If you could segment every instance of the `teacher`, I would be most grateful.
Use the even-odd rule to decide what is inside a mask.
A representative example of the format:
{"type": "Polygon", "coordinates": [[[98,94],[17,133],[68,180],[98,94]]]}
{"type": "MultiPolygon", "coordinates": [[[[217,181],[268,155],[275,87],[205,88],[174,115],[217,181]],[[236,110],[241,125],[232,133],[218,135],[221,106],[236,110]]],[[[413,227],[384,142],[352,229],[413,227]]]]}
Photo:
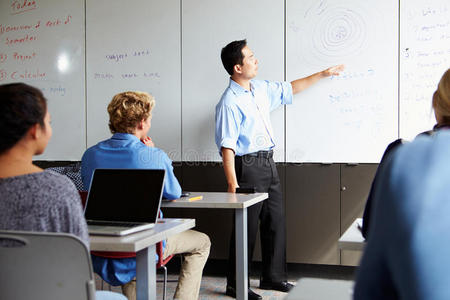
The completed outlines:
{"type": "MultiPolygon", "coordinates": [[[[286,235],[285,218],[280,181],[273,158],[273,149],[275,145],[273,131],[270,119],[270,113],[282,104],[292,104],[293,95],[302,91],[323,78],[338,74],[344,69],[343,65],[335,66],[309,76],[289,82],[275,82],[263,80],[254,80],[258,70],[258,61],[247,44],[246,40],[232,41],[222,49],[221,57],[224,67],[231,77],[229,83],[216,107],[215,124],[215,140],[223,161],[223,165],[228,185],[228,192],[234,193],[238,187],[247,188],[253,188],[257,192],[268,192],[269,198],[265,201],[252,206],[248,210],[248,262],[251,263],[259,220],[260,226],[262,257],[262,275],[259,288],[287,292],[294,286],[287,282],[286,259],[286,235]]],[[[235,260],[235,229],[233,226],[230,248],[226,294],[232,297],[236,297],[235,260]]],[[[262,299],[262,297],[248,289],[248,299],[262,299]]]]}

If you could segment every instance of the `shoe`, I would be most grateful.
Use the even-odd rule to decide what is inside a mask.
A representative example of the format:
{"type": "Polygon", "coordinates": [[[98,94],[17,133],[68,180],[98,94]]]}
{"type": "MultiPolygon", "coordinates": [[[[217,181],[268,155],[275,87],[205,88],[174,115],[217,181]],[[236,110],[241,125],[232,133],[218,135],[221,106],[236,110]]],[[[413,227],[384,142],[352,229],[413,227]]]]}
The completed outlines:
{"type": "Polygon", "coordinates": [[[270,290],[275,290],[287,293],[288,292],[294,287],[294,285],[286,281],[280,282],[267,282],[261,281],[260,284],[259,288],[261,289],[270,290]]]}
{"type": "MultiPolygon", "coordinates": [[[[254,292],[249,288],[248,289],[248,300],[262,300],[262,297],[254,292]]],[[[236,292],[235,288],[231,286],[227,286],[226,289],[226,295],[232,297],[232,298],[236,298],[236,292]]]]}

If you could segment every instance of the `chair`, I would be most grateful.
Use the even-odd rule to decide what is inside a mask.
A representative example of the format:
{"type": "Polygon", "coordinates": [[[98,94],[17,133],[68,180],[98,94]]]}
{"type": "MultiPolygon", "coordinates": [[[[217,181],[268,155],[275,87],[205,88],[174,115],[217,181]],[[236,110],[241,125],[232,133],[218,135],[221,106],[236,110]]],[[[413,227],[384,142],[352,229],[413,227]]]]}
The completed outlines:
{"type": "MultiPolygon", "coordinates": [[[[169,256],[165,259],[163,257],[163,243],[162,241],[156,244],[156,252],[158,255],[158,260],[156,266],[157,270],[158,269],[162,268],[164,272],[163,287],[163,300],[165,300],[167,295],[166,289],[168,280],[167,269],[166,264],[172,259],[173,255],[169,256]]],[[[108,258],[112,258],[135,257],[135,253],[129,252],[109,252],[95,251],[91,251],[91,254],[102,257],[108,258]]],[[[103,277],[102,279],[102,289],[103,287],[103,277]]],[[[100,277],[101,278],[101,274],[98,274],[100,277]]],[[[174,282],[178,282],[175,279],[174,282]]]]}
{"type": "MultiPolygon", "coordinates": [[[[168,280],[167,279],[167,268],[165,265],[172,259],[173,255],[170,256],[163,260],[163,245],[162,241],[156,244],[156,252],[158,256],[158,261],[156,266],[158,269],[162,268],[164,272],[163,289],[163,300],[167,299],[166,298],[166,288],[168,280]]],[[[102,257],[110,258],[114,258],[135,257],[137,254],[130,252],[111,252],[95,251],[91,251],[92,254],[102,257]]],[[[88,192],[86,191],[79,191],[80,196],[82,203],[84,209],[87,200],[88,192]]],[[[160,214],[161,217],[161,211],[160,214]]]]}
{"type": "MultiPolygon", "coordinates": [[[[8,299],[23,300],[27,299],[42,300],[55,300],[59,299],[72,300],[93,300],[96,296],[95,285],[89,252],[85,244],[74,235],[62,233],[12,231],[0,231],[0,291],[2,299],[8,299]]],[[[116,299],[126,299],[123,295],[112,293],[106,294],[98,294],[104,296],[110,295],[116,299]]]]}
{"type": "Polygon", "coordinates": [[[81,162],[77,162],[75,163],[60,167],[53,167],[47,168],[47,170],[51,170],[66,176],[74,183],[78,191],[79,190],[83,190],[83,185],[81,177],[81,162]]]}
{"type": "Polygon", "coordinates": [[[156,250],[158,257],[157,267],[158,269],[161,268],[164,270],[163,289],[163,300],[167,299],[166,298],[166,294],[167,278],[167,269],[166,264],[172,259],[173,255],[168,256],[166,259],[163,259],[163,244],[164,243],[160,242],[156,244],[156,250]]]}

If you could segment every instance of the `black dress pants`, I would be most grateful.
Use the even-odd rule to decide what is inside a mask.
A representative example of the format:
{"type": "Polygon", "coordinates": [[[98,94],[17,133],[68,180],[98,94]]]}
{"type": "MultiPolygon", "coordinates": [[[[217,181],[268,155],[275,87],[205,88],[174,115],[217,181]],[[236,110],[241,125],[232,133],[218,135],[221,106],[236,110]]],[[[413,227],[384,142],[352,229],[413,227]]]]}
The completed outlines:
{"type": "MultiPolygon", "coordinates": [[[[261,280],[267,282],[279,282],[287,280],[286,261],[286,235],[285,214],[280,182],[276,166],[272,157],[272,151],[262,151],[235,157],[235,170],[239,186],[243,188],[248,187],[255,187],[257,192],[268,192],[269,198],[248,208],[248,263],[251,264],[252,260],[259,223],[262,255],[262,275],[261,280]]],[[[227,280],[228,285],[235,286],[235,274],[236,270],[235,261],[235,227],[233,222],[233,226],[230,247],[227,280]]]]}

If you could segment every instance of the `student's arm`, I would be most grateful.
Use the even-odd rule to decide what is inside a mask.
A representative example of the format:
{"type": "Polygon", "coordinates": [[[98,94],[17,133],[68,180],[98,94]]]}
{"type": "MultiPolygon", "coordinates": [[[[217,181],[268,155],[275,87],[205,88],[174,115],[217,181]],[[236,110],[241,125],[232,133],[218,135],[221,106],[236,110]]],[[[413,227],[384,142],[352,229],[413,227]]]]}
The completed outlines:
{"type": "Polygon", "coordinates": [[[179,183],[172,170],[170,173],[166,173],[165,181],[164,186],[163,193],[163,197],[167,199],[177,199],[181,197],[181,195],[182,191],[179,183]]]}
{"type": "Polygon", "coordinates": [[[320,79],[328,77],[334,75],[339,75],[339,72],[343,71],[344,67],[344,65],[337,65],[324,70],[313,74],[309,76],[295,80],[291,82],[293,93],[294,94],[296,94],[304,90],[319,81],[320,79]]]}
{"type": "Polygon", "coordinates": [[[233,150],[229,148],[225,148],[221,147],[222,154],[223,166],[228,186],[228,192],[234,193],[235,192],[237,187],[239,187],[236,176],[234,159],[235,155],[233,150]]]}
{"type": "Polygon", "coordinates": [[[167,199],[175,199],[180,198],[182,190],[180,185],[174,173],[173,169],[172,162],[168,156],[162,150],[161,152],[164,158],[164,168],[166,171],[164,187],[163,192],[163,197],[167,199]]]}
{"type": "Polygon", "coordinates": [[[163,191],[163,197],[167,199],[177,199],[181,197],[181,188],[175,176],[172,171],[172,173],[166,174],[166,178],[163,191]]]}

